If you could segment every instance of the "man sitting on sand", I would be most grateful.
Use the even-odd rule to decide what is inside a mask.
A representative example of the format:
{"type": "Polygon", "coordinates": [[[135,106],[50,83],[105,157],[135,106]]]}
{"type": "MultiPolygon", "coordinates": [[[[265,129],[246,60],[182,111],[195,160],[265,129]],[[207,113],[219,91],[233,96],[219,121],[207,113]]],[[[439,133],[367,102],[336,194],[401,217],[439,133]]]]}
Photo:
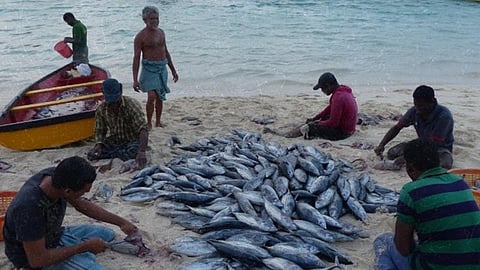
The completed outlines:
{"type": "Polygon", "coordinates": [[[122,84],[115,79],[108,79],[103,82],[102,89],[104,95],[105,101],[97,107],[95,118],[95,139],[97,143],[87,156],[89,160],[94,160],[115,158],[119,158],[124,161],[132,159],[136,159],[138,168],[142,168],[147,164],[146,153],[148,142],[148,129],[144,114],[140,102],[128,96],[122,96],[122,84]]]}
{"type": "MultiPolygon", "coordinates": [[[[374,150],[376,154],[382,157],[386,144],[396,137],[403,128],[413,125],[419,138],[433,140],[437,145],[439,150],[440,166],[447,169],[451,169],[453,164],[452,149],[454,138],[453,133],[454,121],[451,112],[445,107],[438,104],[434,94],[434,90],[430,86],[422,85],[415,89],[413,96],[414,106],[409,109],[402,117],[395,126],[392,127],[385,135],[380,143],[374,150]]],[[[403,149],[406,143],[404,142],[394,146],[388,150],[387,155],[388,160],[376,165],[376,169],[385,169],[396,170],[401,169],[404,163],[403,154],[403,149]]]]}
{"type": "Polygon", "coordinates": [[[47,168],[29,178],[14,198],[7,210],[3,232],[5,244],[5,254],[17,269],[105,269],[97,263],[95,254],[103,252],[109,247],[107,243],[115,238],[115,233],[112,229],[102,226],[89,224],[63,227],[62,225],[66,211],[67,203],[83,214],[91,218],[118,226],[126,235],[131,235],[137,232],[138,228],[129,221],[108,211],[81,197],[90,190],[96,177],[96,171],[86,160],[76,156],[64,159],[55,167],[47,168]]]}
{"type": "Polygon", "coordinates": [[[375,268],[380,270],[387,269],[480,269],[480,212],[470,188],[460,176],[448,173],[445,169],[440,167],[437,145],[430,140],[422,139],[416,139],[405,144],[404,149],[404,156],[406,163],[406,172],[413,181],[404,185],[401,191],[397,208],[397,217],[395,227],[395,233],[384,233],[377,237],[373,244],[376,257],[375,268]]]}
{"type": "Polygon", "coordinates": [[[339,140],[346,139],[354,133],[357,121],[357,115],[358,109],[356,101],[351,88],[345,85],[339,85],[334,75],[329,72],[321,74],[317,84],[312,88],[317,91],[320,87],[322,91],[326,96],[331,95],[328,106],[314,117],[306,119],[306,123],[287,132],[281,132],[273,130],[269,128],[265,128],[263,132],[275,134],[289,138],[293,138],[303,136],[305,139],[320,138],[331,140],[339,140]]]}

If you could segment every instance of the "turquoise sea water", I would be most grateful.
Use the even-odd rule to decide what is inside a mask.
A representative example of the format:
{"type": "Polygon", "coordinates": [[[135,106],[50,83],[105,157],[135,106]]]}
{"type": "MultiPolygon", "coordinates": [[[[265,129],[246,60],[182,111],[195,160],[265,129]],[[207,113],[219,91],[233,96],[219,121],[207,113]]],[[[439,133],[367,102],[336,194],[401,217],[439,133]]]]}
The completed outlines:
{"type": "Polygon", "coordinates": [[[480,4],[471,1],[449,0],[406,0],[402,1],[358,0],[302,0],[252,1],[215,0],[105,1],[74,1],[20,0],[2,0],[0,7],[0,106],[5,105],[13,96],[31,83],[68,62],[53,50],[53,45],[65,36],[70,36],[71,28],[62,21],[63,12],[71,11],[88,27],[88,40],[91,62],[107,69],[129,89],[132,83],[131,66],[134,36],[144,25],[140,15],[144,5],[156,5],[160,11],[160,27],[166,31],[168,47],[180,77],[178,84],[170,83],[172,91],[170,98],[188,95],[245,95],[308,92],[323,71],[333,71],[341,82],[366,91],[389,91],[397,87],[414,87],[420,84],[430,84],[435,87],[459,86],[479,89],[480,85],[480,38],[478,21],[480,4]]]}

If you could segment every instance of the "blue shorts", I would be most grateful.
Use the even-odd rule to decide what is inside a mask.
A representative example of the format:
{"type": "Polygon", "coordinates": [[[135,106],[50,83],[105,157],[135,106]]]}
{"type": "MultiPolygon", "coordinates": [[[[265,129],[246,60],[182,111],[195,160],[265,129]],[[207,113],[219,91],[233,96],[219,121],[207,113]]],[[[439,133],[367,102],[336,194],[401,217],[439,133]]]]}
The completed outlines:
{"type": "Polygon", "coordinates": [[[393,237],[394,237],[393,233],[383,233],[376,238],[373,243],[373,246],[375,254],[375,262],[374,269],[383,270],[396,270],[409,269],[408,256],[404,256],[400,254],[395,245],[393,237]]]}
{"type": "MultiPolygon", "coordinates": [[[[91,238],[99,238],[107,242],[112,241],[115,237],[115,232],[111,229],[106,227],[95,225],[80,225],[74,226],[66,227],[63,234],[60,239],[58,247],[63,247],[72,246],[91,238]]],[[[87,270],[91,269],[96,270],[105,269],[104,267],[96,263],[96,255],[90,252],[85,252],[73,256],[58,264],[42,268],[42,270],[87,270]]]]}

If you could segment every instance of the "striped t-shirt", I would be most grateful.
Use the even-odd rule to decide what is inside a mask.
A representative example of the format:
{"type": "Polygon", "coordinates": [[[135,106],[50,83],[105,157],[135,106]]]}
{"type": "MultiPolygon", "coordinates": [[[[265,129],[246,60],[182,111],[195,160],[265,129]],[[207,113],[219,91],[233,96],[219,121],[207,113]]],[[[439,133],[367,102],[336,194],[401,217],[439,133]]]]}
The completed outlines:
{"type": "Polygon", "coordinates": [[[122,96],[122,103],[117,113],[109,113],[107,108],[109,104],[105,102],[101,103],[96,110],[95,129],[95,139],[97,143],[105,142],[107,135],[111,141],[116,144],[122,144],[139,139],[140,130],[148,128],[144,113],[140,102],[131,97],[126,96],[122,96]]]}
{"type": "Polygon", "coordinates": [[[447,172],[442,168],[438,167],[426,171],[416,180],[407,184],[402,188],[397,209],[398,218],[401,222],[414,226],[418,239],[418,245],[409,257],[410,269],[480,269],[480,212],[469,186],[458,176],[447,172]]]}

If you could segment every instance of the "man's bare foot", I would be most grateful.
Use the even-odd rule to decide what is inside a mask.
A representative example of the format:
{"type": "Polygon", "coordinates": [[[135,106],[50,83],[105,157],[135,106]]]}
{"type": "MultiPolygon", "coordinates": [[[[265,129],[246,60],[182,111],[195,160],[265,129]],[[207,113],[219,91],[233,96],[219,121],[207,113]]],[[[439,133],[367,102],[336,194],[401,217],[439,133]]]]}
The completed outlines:
{"type": "Polygon", "coordinates": [[[156,123],[155,127],[159,127],[163,128],[165,125],[161,123],[156,123]]]}
{"type": "Polygon", "coordinates": [[[152,124],[150,123],[147,124],[148,130],[149,131],[153,130],[152,129],[152,124]]]}

